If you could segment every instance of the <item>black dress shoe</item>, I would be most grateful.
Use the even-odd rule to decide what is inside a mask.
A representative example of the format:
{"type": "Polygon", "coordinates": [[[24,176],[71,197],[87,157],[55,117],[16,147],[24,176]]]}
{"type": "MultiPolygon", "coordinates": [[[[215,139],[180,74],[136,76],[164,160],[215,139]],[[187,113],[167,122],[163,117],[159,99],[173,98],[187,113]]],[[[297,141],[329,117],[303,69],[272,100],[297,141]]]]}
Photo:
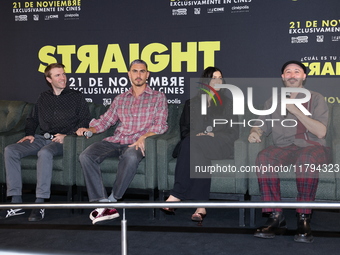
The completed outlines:
{"type": "Polygon", "coordinates": [[[276,233],[277,234],[284,233],[284,232],[287,228],[285,219],[282,212],[272,212],[269,216],[269,217],[265,225],[257,229],[254,235],[255,237],[264,238],[274,238],[276,233]]]}
{"type": "Polygon", "coordinates": [[[28,219],[28,221],[40,221],[44,218],[45,210],[46,209],[33,209],[28,219]]]}
{"type": "Polygon", "coordinates": [[[310,243],[314,241],[314,239],[312,235],[310,224],[311,215],[309,214],[297,214],[298,219],[297,222],[297,233],[294,238],[294,241],[298,242],[309,243],[310,243]]]}

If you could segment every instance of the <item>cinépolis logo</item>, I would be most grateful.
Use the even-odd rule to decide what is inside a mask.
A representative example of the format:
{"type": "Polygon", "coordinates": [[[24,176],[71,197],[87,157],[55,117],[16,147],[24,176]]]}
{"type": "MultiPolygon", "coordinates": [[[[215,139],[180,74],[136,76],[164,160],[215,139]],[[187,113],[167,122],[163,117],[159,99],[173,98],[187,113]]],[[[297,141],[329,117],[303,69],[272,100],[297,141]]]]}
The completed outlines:
{"type": "MultiPolygon", "coordinates": [[[[245,119],[241,122],[235,122],[231,119],[213,119],[213,128],[217,125],[230,125],[231,127],[234,125],[239,125],[253,127],[262,127],[267,122],[271,123],[272,127],[277,123],[285,127],[293,127],[297,126],[297,121],[294,119],[290,119],[286,118],[287,114],[287,104],[294,104],[304,115],[312,115],[305,107],[303,103],[310,101],[311,95],[310,91],[304,88],[281,87],[280,99],[281,103],[280,105],[281,115],[286,117],[283,119],[248,119],[250,120],[245,119]],[[290,93],[301,93],[306,96],[302,98],[290,98],[290,93]]],[[[213,87],[216,89],[227,89],[231,92],[233,100],[233,115],[245,115],[245,97],[241,89],[234,85],[228,84],[217,84],[213,87]]],[[[278,106],[279,99],[278,88],[272,88],[272,104],[270,108],[261,110],[255,108],[253,102],[253,88],[249,87],[247,89],[247,106],[249,111],[255,115],[267,116],[275,112],[278,106]]],[[[207,95],[212,95],[212,93],[202,88],[207,94],[203,94],[201,96],[201,115],[207,115],[207,95]]],[[[211,91],[215,93],[216,97],[220,97],[216,91],[209,87],[211,91]]]]}

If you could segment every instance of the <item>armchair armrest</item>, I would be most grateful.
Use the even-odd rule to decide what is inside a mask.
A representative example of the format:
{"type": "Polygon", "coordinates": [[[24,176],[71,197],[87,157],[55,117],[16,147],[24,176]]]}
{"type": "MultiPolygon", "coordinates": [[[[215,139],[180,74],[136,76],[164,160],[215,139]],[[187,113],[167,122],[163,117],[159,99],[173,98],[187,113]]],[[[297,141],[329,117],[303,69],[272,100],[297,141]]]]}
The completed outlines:
{"type": "Polygon", "coordinates": [[[24,131],[16,131],[18,132],[8,131],[10,132],[6,132],[0,133],[0,138],[1,146],[3,149],[8,145],[18,142],[19,140],[25,136],[25,135],[24,131]]]}
{"type": "Polygon", "coordinates": [[[64,183],[61,185],[72,185],[75,183],[75,179],[76,173],[75,169],[76,161],[75,163],[76,147],[76,135],[68,135],[64,138],[63,149],[63,158],[62,162],[63,166],[63,177],[62,179],[64,183]]]}
{"type": "Polygon", "coordinates": [[[250,166],[254,166],[255,164],[256,158],[259,152],[265,148],[266,144],[266,137],[264,136],[262,137],[261,138],[261,142],[259,143],[249,143],[248,146],[248,162],[250,166]]]}
{"type": "Polygon", "coordinates": [[[146,187],[152,188],[157,187],[157,173],[156,169],[157,165],[157,140],[162,136],[161,134],[157,134],[146,138],[145,143],[145,158],[146,168],[145,175],[146,187]]]}
{"type": "Polygon", "coordinates": [[[4,162],[4,155],[3,157],[5,147],[11,144],[13,144],[17,142],[19,140],[24,137],[25,133],[22,131],[17,132],[9,131],[7,132],[1,132],[0,135],[0,149],[1,147],[0,154],[0,183],[6,183],[5,169],[4,162]]]}
{"type": "MultiPolygon", "coordinates": [[[[337,138],[332,141],[332,162],[334,166],[334,170],[335,168],[336,166],[340,166],[340,138],[337,138]]],[[[336,190],[337,195],[336,193],[337,200],[340,200],[340,174],[336,169],[335,171],[335,175],[336,179],[335,180],[337,189],[336,190]]]]}
{"type": "MultiPolygon", "coordinates": [[[[234,146],[234,155],[235,165],[237,169],[237,170],[240,170],[242,166],[246,166],[248,163],[248,147],[249,141],[248,143],[247,137],[241,137],[235,141],[234,146]]],[[[239,171],[238,171],[236,173],[236,178],[246,178],[247,176],[247,174],[243,172],[239,171]]]]}
{"type": "Polygon", "coordinates": [[[172,160],[173,160],[172,154],[175,147],[180,140],[180,137],[178,133],[172,132],[173,133],[168,133],[163,135],[158,139],[157,144],[157,165],[158,179],[158,183],[159,189],[164,189],[168,184],[167,185],[168,167],[168,163],[172,160]]]}
{"type": "Polygon", "coordinates": [[[340,138],[337,138],[332,141],[332,162],[335,164],[340,164],[340,138]]]}

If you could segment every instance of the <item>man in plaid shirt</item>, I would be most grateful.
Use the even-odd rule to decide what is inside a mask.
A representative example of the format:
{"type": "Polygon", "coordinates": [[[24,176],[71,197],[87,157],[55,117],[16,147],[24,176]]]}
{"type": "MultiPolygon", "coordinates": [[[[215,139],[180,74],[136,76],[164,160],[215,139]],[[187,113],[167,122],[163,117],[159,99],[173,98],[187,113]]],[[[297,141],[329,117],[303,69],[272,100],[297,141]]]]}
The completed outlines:
{"type": "MultiPolygon", "coordinates": [[[[100,133],[105,131],[118,122],[118,125],[114,132],[113,136],[108,137],[99,142],[95,142],[83,151],[79,157],[85,179],[88,194],[90,202],[115,202],[123,196],[130,183],[134,177],[139,163],[145,155],[145,139],[150,136],[163,133],[168,129],[167,122],[168,111],[167,106],[167,100],[164,94],[158,91],[153,90],[147,85],[147,81],[149,74],[146,63],[142,60],[134,60],[130,65],[128,75],[132,86],[128,91],[116,97],[107,112],[98,119],[93,119],[90,123],[88,129],[80,129],[76,132],[79,136],[83,135],[85,131],[90,131],[93,133],[100,133]],[[106,157],[120,156],[120,161],[118,167],[116,179],[113,185],[112,192],[108,198],[101,176],[100,164],[106,157]]],[[[119,217],[117,210],[113,208],[97,208],[91,212],[90,217],[93,224],[113,219],[119,217]]]]}
{"type": "MultiPolygon", "coordinates": [[[[274,145],[268,147],[260,152],[257,157],[256,162],[256,166],[278,166],[295,165],[296,183],[298,192],[297,201],[314,201],[318,185],[318,171],[312,171],[306,167],[308,165],[321,166],[330,162],[330,148],[326,146],[325,136],[327,131],[328,113],[328,107],[322,95],[313,91],[308,91],[312,94],[310,100],[302,105],[313,115],[307,116],[293,104],[287,104],[287,115],[283,116],[280,112],[279,106],[270,116],[260,116],[259,119],[274,119],[282,121],[296,121],[296,125],[283,126],[279,124],[273,124],[265,121],[263,126],[252,128],[248,139],[250,143],[261,142],[261,138],[262,134],[268,135],[272,133],[273,141],[274,145]]],[[[262,201],[281,201],[280,188],[280,180],[277,171],[259,171],[257,174],[262,201]]],[[[286,229],[286,222],[281,208],[265,208],[261,211],[269,213],[269,217],[265,225],[257,229],[255,233],[255,237],[266,238],[274,238],[276,233],[280,230],[286,229]]],[[[301,62],[295,61],[287,61],[282,68],[282,78],[286,87],[297,88],[303,88],[303,84],[306,77],[306,68],[301,62]]],[[[310,225],[311,209],[301,208],[297,209],[298,224],[297,233],[294,238],[295,241],[300,242],[309,243],[313,241],[310,225]]],[[[290,94],[289,98],[303,98],[304,94],[295,92],[290,94]]],[[[269,109],[273,103],[271,98],[265,104],[265,109],[269,109]]]]}

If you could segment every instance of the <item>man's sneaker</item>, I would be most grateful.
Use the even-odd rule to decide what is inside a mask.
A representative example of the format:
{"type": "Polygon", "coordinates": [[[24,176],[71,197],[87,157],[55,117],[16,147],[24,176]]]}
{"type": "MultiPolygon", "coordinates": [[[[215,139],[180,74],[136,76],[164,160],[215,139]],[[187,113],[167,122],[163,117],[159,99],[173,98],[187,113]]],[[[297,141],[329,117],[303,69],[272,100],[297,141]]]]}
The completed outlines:
{"type": "Polygon", "coordinates": [[[105,221],[109,221],[119,217],[119,215],[118,211],[114,208],[97,208],[91,212],[89,217],[92,221],[92,224],[98,224],[99,222],[102,223],[105,221]]]}
{"type": "Polygon", "coordinates": [[[28,221],[39,221],[43,219],[45,214],[45,209],[33,209],[28,219],[28,221]]]}
{"type": "Polygon", "coordinates": [[[26,212],[22,209],[4,209],[6,210],[1,210],[0,213],[0,219],[4,219],[14,216],[18,216],[23,214],[26,212]]]}

